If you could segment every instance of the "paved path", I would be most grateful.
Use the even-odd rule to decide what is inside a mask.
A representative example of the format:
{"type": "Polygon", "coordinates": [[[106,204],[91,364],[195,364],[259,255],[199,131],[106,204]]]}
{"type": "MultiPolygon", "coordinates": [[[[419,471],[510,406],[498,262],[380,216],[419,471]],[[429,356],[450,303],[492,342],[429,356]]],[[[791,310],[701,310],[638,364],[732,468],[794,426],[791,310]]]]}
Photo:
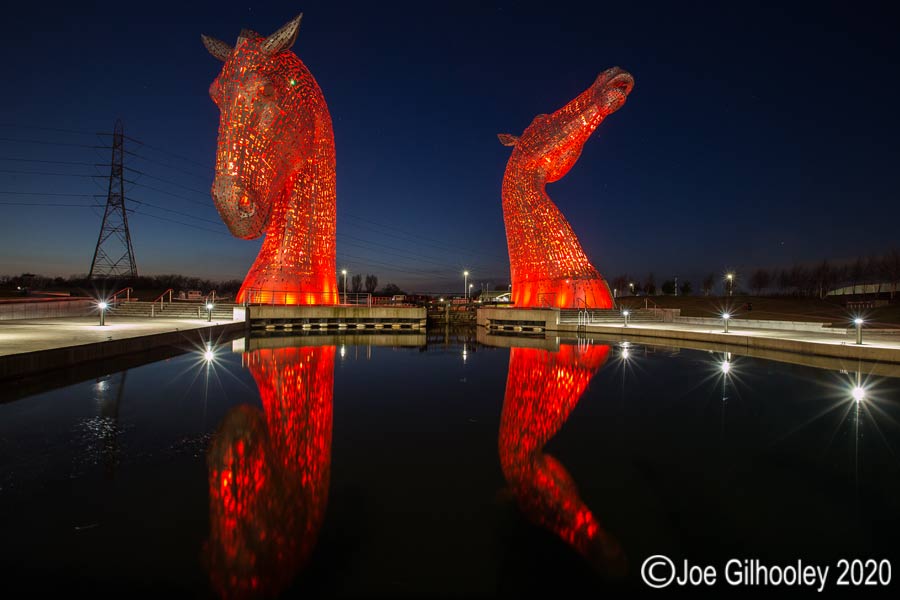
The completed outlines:
{"type": "Polygon", "coordinates": [[[144,336],[202,329],[206,327],[236,323],[230,320],[215,320],[208,322],[204,319],[178,319],[117,317],[113,315],[106,318],[106,324],[100,327],[98,317],[77,317],[0,321],[0,356],[4,356],[90,344],[101,342],[122,340],[144,336]]]}
{"type": "Polygon", "coordinates": [[[558,330],[568,332],[611,334],[627,337],[653,337],[665,339],[678,339],[783,351],[884,362],[900,363],[900,333],[870,332],[863,331],[863,345],[856,345],[855,329],[848,332],[841,330],[820,332],[729,327],[729,333],[724,333],[723,327],[680,323],[643,322],[625,327],[620,325],[606,324],[579,327],[575,324],[560,324],[558,330]]]}

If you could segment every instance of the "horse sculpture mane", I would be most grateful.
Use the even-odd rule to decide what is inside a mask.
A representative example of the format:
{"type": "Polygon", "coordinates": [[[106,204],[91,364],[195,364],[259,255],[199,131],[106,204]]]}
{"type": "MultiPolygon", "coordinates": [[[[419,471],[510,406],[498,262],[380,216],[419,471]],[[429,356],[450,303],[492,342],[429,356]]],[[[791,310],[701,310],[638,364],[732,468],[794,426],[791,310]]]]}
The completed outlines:
{"type": "Polygon", "coordinates": [[[269,302],[288,304],[335,304],[338,300],[335,266],[335,153],[331,118],[323,95],[311,73],[290,48],[296,40],[302,14],[266,38],[250,30],[243,30],[234,47],[207,35],[201,38],[211,54],[225,63],[221,72],[210,87],[210,95],[221,111],[212,196],[221,217],[233,235],[247,240],[265,234],[263,245],[240,290],[236,301],[269,302]]]}
{"type": "Polygon", "coordinates": [[[545,185],[561,179],[577,162],[584,144],[605,117],[620,108],[633,87],[632,75],[617,68],[612,68],[599,75],[593,85],[561,109],[550,115],[538,115],[520,137],[499,133],[501,143],[514,148],[505,172],[502,189],[503,208],[510,260],[513,303],[519,307],[553,306],[561,308],[574,307],[612,308],[613,301],[607,284],[586,256],[571,226],[546,193],[545,185]]]}

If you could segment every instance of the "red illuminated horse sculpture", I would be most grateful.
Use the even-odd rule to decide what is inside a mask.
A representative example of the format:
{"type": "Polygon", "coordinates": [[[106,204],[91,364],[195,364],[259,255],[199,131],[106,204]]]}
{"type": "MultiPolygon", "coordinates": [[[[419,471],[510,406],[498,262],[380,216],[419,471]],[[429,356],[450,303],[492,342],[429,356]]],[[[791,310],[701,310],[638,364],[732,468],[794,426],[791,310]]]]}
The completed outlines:
{"type": "Polygon", "coordinates": [[[586,256],[571,226],[546,193],[545,185],[561,179],[577,161],[585,142],[606,116],[620,108],[633,87],[632,75],[617,68],[612,68],[599,75],[593,85],[561,109],[550,115],[538,115],[519,138],[505,133],[498,136],[503,144],[514,147],[505,172],[502,189],[503,208],[510,260],[513,303],[519,307],[553,306],[558,308],[581,306],[596,308],[613,308],[613,302],[608,285],[586,256]]]}
{"type": "Polygon", "coordinates": [[[297,37],[301,15],[268,37],[243,29],[235,47],[204,35],[203,42],[211,54],[226,63],[208,91],[221,112],[212,196],[222,219],[234,236],[250,240],[265,233],[264,243],[240,290],[236,301],[269,302],[292,304],[336,304],[338,299],[335,268],[335,152],[331,118],[323,94],[306,66],[290,49],[297,37]]]}
{"type": "Polygon", "coordinates": [[[572,477],[560,462],[542,449],[565,423],[596,372],[606,361],[610,347],[602,345],[580,348],[561,344],[558,352],[529,348],[512,348],[499,434],[499,454],[502,471],[522,511],[528,519],[550,530],[572,546],[600,572],[607,575],[622,575],[626,567],[626,558],[618,540],[606,532],[592,512],[581,499],[572,477]]]}
{"type": "Polygon", "coordinates": [[[221,597],[274,597],[285,589],[312,554],[327,507],[330,476],[333,406],[334,346],[262,349],[244,355],[259,389],[263,411],[248,405],[237,406],[226,415],[208,451],[210,514],[210,535],[205,552],[211,583],[221,597]]]}

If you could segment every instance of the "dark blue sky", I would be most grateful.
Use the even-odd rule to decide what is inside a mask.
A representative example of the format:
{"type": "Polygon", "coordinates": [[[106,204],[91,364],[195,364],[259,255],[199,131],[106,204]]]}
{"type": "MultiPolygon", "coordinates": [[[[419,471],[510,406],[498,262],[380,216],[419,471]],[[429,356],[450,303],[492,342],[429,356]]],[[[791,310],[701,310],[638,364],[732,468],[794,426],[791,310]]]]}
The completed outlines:
{"type": "Polygon", "coordinates": [[[233,43],[242,26],[269,34],[299,11],[305,14],[295,51],[320,83],[333,117],[337,152],[338,266],[413,290],[462,290],[462,269],[469,268],[472,282],[504,283],[509,276],[499,188],[510,151],[496,140],[497,132],[520,133],[536,114],[554,111],[589,86],[599,72],[616,64],[632,73],[637,83],[625,106],[600,126],[571,173],[547,189],[573,226],[596,266],[608,277],[627,272],[640,279],[653,270],[657,283],[676,274],[697,284],[703,273],[864,256],[896,246],[900,209],[900,88],[900,20],[889,4],[667,3],[311,2],[288,3],[99,3],[95,5],[24,3],[5,9],[3,90],[0,123],[0,202],[30,203],[36,206],[5,205],[0,230],[0,273],[36,272],[55,276],[87,272],[100,226],[100,209],[46,205],[91,203],[106,187],[92,163],[109,161],[96,136],[73,132],[110,131],[115,117],[124,118],[126,134],[147,144],[127,164],[143,173],[128,195],[146,203],[130,218],[138,269],[145,274],[174,272],[218,278],[243,278],[261,243],[229,238],[207,192],[212,179],[218,112],[206,91],[222,65],[201,46],[200,32],[233,43]],[[22,159],[83,163],[26,162],[22,159]]]}

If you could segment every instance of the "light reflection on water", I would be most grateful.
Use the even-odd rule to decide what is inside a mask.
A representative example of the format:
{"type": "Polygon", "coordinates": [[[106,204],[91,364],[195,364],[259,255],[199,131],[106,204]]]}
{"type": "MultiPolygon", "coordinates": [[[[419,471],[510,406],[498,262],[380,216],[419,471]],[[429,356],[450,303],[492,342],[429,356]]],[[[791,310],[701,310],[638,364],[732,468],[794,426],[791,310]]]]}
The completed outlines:
{"type": "Polygon", "coordinates": [[[504,476],[511,487],[521,509],[528,519],[553,532],[574,548],[600,572],[616,576],[624,575],[627,561],[619,541],[608,533],[579,495],[575,481],[563,465],[555,458],[544,451],[544,446],[562,428],[596,373],[607,360],[610,350],[608,345],[563,345],[555,352],[537,348],[512,348],[499,433],[499,455],[504,476]]]}
{"type": "Polygon", "coordinates": [[[451,591],[463,595],[542,590],[596,591],[616,580],[636,587],[634,568],[650,553],[668,552],[694,559],[725,557],[729,552],[785,553],[883,552],[897,527],[878,532],[871,524],[897,513],[897,380],[873,375],[870,365],[849,364],[843,373],[770,362],[721,350],[679,350],[626,342],[465,336],[455,340],[407,339],[411,347],[379,346],[376,338],[309,338],[245,340],[235,355],[226,346],[200,347],[191,354],[0,405],[0,514],[11,541],[0,558],[27,573],[61,573],[60,581],[97,581],[110,574],[83,556],[105,556],[120,581],[144,581],[146,573],[117,556],[135,552],[160,575],[155,589],[247,597],[312,591],[348,595],[451,591]],[[136,529],[139,519],[154,524],[153,554],[114,531],[136,529]],[[71,569],[56,559],[38,564],[47,543],[70,548],[71,569]],[[170,497],[167,512],[157,515],[158,496],[137,499],[138,480],[170,497]],[[828,521],[831,541],[817,544],[811,536],[828,521]],[[178,512],[182,528],[165,529],[178,512]]]}
{"type": "Polygon", "coordinates": [[[328,497],[331,451],[335,346],[263,349],[248,353],[244,359],[258,386],[263,410],[244,404],[230,410],[222,422],[208,452],[210,511],[210,537],[205,549],[212,585],[219,594],[227,597],[272,596],[282,591],[311,554],[324,517],[328,497]]]}

